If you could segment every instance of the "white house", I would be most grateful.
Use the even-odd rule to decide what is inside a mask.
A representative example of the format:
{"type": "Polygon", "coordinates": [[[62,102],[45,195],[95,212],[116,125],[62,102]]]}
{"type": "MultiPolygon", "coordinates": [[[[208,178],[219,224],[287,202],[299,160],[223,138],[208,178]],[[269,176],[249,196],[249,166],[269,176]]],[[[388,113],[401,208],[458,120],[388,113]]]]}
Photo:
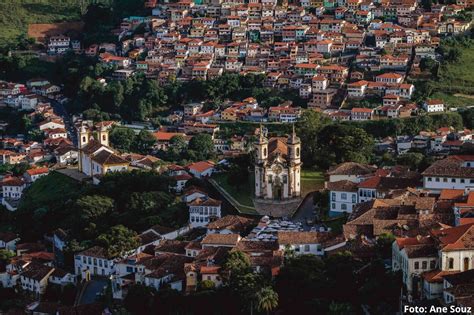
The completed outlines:
{"type": "Polygon", "coordinates": [[[76,275],[81,275],[82,279],[88,279],[91,275],[110,276],[114,271],[114,258],[109,256],[104,248],[98,246],[94,246],[79,253],[75,255],[74,260],[75,269],[76,275]]]}
{"type": "Polygon", "coordinates": [[[327,173],[329,176],[329,182],[348,181],[355,182],[353,183],[358,183],[375,173],[377,169],[375,166],[367,165],[359,163],[351,162],[345,162],[330,168],[327,173]]]}
{"type": "Polygon", "coordinates": [[[208,177],[212,175],[212,174],[215,170],[215,166],[213,162],[209,161],[199,161],[201,162],[196,162],[191,164],[187,166],[188,171],[194,176],[198,178],[208,177]]]}
{"type": "Polygon", "coordinates": [[[426,100],[423,104],[423,108],[426,112],[430,113],[435,112],[444,112],[445,108],[444,106],[444,102],[440,100],[432,99],[430,100],[426,100]]]}
{"type": "Polygon", "coordinates": [[[353,208],[358,202],[358,191],[357,184],[351,181],[345,180],[334,182],[329,182],[327,185],[327,189],[329,190],[330,202],[330,214],[352,213],[353,208]]]}
{"type": "Polygon", "coordinates": [[[18,202],[21,198],[23,191],[26,187],[26,183],[22,178],[18,177],[9,176],[2,179],[2,204],[10,211],[16,211],[18,204],[18,202]]]}
{"type": "Polygon", "coordinates": [[[283,232],[279,231],[277,236],[278,240],[279,248],[281,251],[292,250],[295,254],[299,255],[306,254],[311,254],[315,255],[320,256],[324,255],[324,250],[322,244],[322,240],[326,238],[321,233],[317,232],[283,232]]]}
{"type": "Polygon", "coordinates": [[[48,284],[48,279],[54,271],[53,267],[48,266],[37,263],[30,263],[20,275],[20,280],[22,289],[28,291],[33,292],[37,298],[44,293],[48,284]]]}
{"type": "Polygon", "coordinates": [[[189,222],[192,228],[206,226],[210,222],[221,217],[221,206],[222,202],[211,198],[198,198],[188,204],[189,210],[189,222]]]}
{"type": "Polygon", "coordinates": [[[35,181],[41,177],[45,176],[49,174],[49,169],[46,167],[38,167],[40,168],[35,168],[27,170],[24,175],[26,182],[31,183],[35,182],[35,181]]]}
{"type": "Polygon", "coordinates": [[[407,289],[409,296],[417,295],[420,296],[422,288],[421,277],[422,273],[434,270],[438,267],[438,251],[432,238],[412,237],[414,238],[397,238],[395,242],[392,245],[392,270],[395,271],[402,270],[402,280],[407,289]]]}
{"type": "Polygon", "coordinates": [[[439,192],[443,189],[462,189],[462,190],[474,188],[474,156],[470,155],[453,155],[441,160],[438,160],[433,163],[422,173],[423,179],[423,188],[435,192],[439,192]]]}
{"type": "Polygon", "coordinates": [[[182,197],[182,200],[187,203],[189,203],[193,201],[198,198],[207,198],[208,196],[205,192],[195,187],[189,187],[184,193],[182,197]]]}
{"type": "Polygon", "coordinates": [[[0,232],[0,249],[4,249],[12,251],[16,251],[16,244],[20,239],[15,233],[9,232],[0,232]]]}
{"type": "Polygon", "coordinates": [[[39,124],[39,128],[42,132],[43,131],[47,129],[65,129],[65,125],[62,120],[58,119],[53,119],[55,120],[48,120],[43,122],[39,124]]]}
{"type": "Polygon", "coordinates": [[[311,86],[312,90],[323,90],[327,88],[329,84],[329,82],[327,78],[323,76],[317,76],[317,75],[312,78],[312,84],[311,86]]]}
{"type": "Polygon", "coordinates": [[[64,286],[68,284],[74,284],[76,279],[74,274],[72,274],[62,269],[56,268],[55,268],[53,272],[54,273],[51,273],[49,278],[48,280],[50,283],[57,284],[57,285],[64,286]]]}

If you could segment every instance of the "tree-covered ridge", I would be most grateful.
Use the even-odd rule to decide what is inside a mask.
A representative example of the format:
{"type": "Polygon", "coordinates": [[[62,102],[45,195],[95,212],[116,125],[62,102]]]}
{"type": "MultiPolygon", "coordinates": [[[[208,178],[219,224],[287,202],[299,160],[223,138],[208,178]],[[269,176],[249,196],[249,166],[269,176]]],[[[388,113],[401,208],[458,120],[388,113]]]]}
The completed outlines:
{"type": "MultiPolygon", "coordinates": [[[[168,192],[171,182],[169,178],[153,172],[139,171],[133,171],[126,173],[115,173],[104,176],[99,185],[82,184],[58,172],[54,172],[37,180],[25,193],[19,208],[13,215],[10,222],[19,233],[24,241],[33,241],[58,228],[68,231],[70,238],[75,240],[72,244],[75,250],[94,244],[106,245],[111,248],[111,256],[121,250],[113,247],[115,239],[124,236],[135,238],[137,234],[153,225],[158,224],[175,228],[182,226],[187,220],[187,214],[183,203],[168,192]]],[[[126,246],[137,244],[133,241],[126,246]]]]}

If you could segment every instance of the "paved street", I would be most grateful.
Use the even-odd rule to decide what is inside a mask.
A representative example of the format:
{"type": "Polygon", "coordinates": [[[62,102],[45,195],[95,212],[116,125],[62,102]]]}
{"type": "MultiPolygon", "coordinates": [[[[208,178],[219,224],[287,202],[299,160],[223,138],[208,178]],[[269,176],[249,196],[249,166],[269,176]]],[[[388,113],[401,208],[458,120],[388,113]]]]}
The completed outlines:
{"type": "Polygon", "coordinates": [[[308,195],[303,202],[298,210],[292,218],[293,223],[294,222],[302,222],[302,223],[304,230],[310,230],[311,226],[307,225],[306,223],[306,219],[309,218],[314,218],[313,211],[314,210],[312,194],[308,195]]]}
{"type": "Polygon", "coordinates": [[[79,305],[88,304],[94,303],[95,302],[99,292],[100,294],[107,286],[108,280],[106,279],[93,279],[86,284],[87,286],[79,302],[79,305]]]}

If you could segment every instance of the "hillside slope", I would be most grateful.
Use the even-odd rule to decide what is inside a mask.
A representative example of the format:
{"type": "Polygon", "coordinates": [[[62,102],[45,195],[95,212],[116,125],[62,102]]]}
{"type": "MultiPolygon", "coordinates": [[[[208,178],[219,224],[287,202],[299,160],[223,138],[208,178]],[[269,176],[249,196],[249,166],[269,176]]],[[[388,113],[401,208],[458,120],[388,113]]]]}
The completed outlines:
{"type": "Polygon", "coordinates": [[[19,36],[26,35],[28,24],[33,23],[48,23],[77,20],[81,17],[81,10],[88,1],[80,0],[23,0],[21,1],[0,1],[0,47],[4,46],[15,41],[19,36]]]}

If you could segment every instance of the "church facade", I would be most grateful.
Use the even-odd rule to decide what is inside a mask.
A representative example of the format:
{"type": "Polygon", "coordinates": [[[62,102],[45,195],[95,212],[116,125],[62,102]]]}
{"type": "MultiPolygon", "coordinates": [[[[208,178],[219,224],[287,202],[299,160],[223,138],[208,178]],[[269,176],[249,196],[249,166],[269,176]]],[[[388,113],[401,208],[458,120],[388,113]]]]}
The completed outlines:
{"type": "Polygon", "coordinates": [[[255,155],[255,198],[259,199],[274,200],[286,200],[301,197],[301,184],[300,180],[301,170],[301,143],[294,130],[288,138],[278,137],[267,139],[260,127],[260,134],[258,140],[254,143],[255,155]]]}
{"type": "Polygon", "coordinates": [[[129,169],[129,162],[117,154],[115,152],[109,145],[109,127],[104,126],[103,123],[99,123],[93,127],[83,123],[78,129],[78,134],[79,154],[78,158],[79,164],[79,171],[88,176],[93,177],[97,175],[105,175],[106,173],[120,171],[125,171],[129,169]]]}

